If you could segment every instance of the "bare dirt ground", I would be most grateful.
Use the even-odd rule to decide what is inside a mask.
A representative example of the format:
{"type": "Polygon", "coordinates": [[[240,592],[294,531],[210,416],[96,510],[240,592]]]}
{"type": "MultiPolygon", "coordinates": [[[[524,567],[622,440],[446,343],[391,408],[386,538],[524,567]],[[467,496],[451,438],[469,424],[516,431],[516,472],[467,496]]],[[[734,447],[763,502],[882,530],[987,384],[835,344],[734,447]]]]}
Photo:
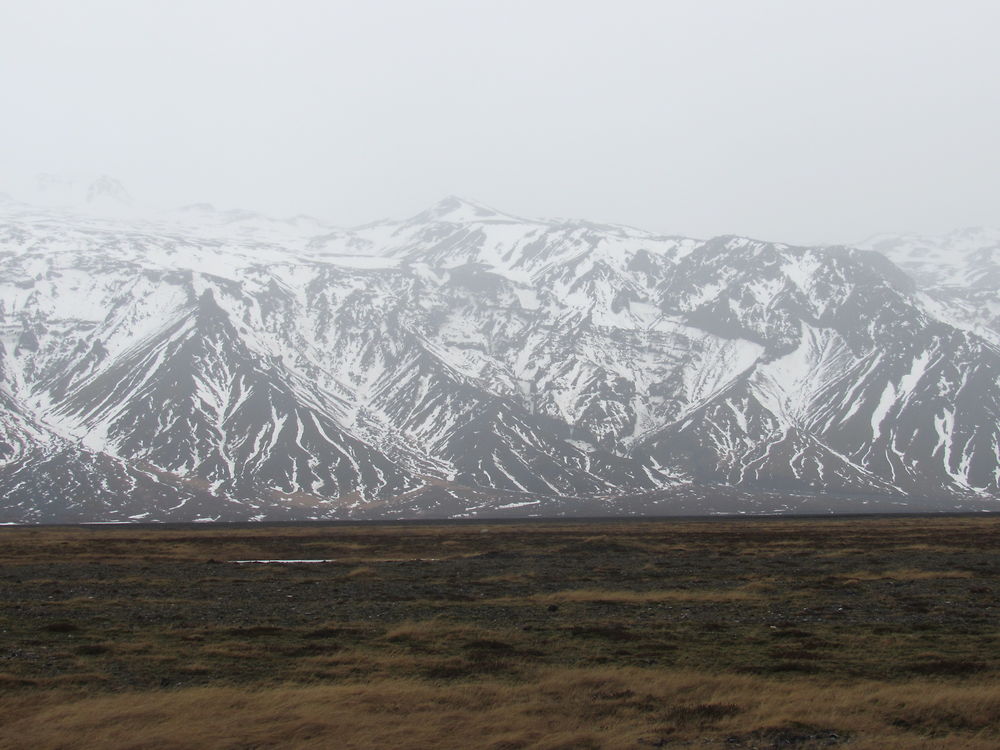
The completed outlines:
{"type": "Polygon", "coordinates": [[[688,521],[682,520],[149,528],[6,528],[0,537],[0,748],[630,748],[657,747],[797,748],[1000,748],[1000,518],[899,518],[688,521]],[[321,563],[258,564],[231,560],[327,560],[321,563]]]}

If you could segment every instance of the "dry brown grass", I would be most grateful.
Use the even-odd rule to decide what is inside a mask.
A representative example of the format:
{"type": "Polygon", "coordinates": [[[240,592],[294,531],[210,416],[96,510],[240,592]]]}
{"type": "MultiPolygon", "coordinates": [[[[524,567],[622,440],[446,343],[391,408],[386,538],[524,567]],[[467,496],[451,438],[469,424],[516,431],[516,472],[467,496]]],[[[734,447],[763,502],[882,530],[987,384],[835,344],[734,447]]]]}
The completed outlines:
{"type": "Polygon", "coordinates": [[[471,639],[482,638],[490,633],[485,629],[456,623],[440,619],[402,623],[388,630],[384,635],[384,639],[393,642],[413,641],[446,642],[452,642],[462,639],[471,639]]]}
{"type": "Polygon", "coordinates": [[[895,569],[878,572],[867,570],[861,570],[840,574],[838,578],[857,581],[876,581],[880,580],[911,581],[945,579],[969,579],[975,577],[970,571],[950,570],[895,569]]]}
{"type": "Polygon", "coordinates": [[[518,572],[520,573],[511,573],[499,575],[488,576],[477,579],[476,583],[483,584],[504,584],[531,583],[538,577],[532,573],[518,572]]]}
{"type": "Polygon", "coordinates": [[[482,525],[148,529],[0,529],[0,646],[0,748],[178,749],[183,748],[637,748],[655,747],[810,748],[1000,748],[1000,636],[994,616],[1000,603],[1000,518],[791,521],[540,523],[482,525]],[[326,565],[227,565],[226,559],[335,559],[326,565]]]}
{"type": "Polygon", "coordinates": [[[377,576],[377,572],[376,569],[370,566],[360,566],[351,570],[345,577],[348,578],[372,578],[377,576]]]}
{"type": "Polygon", "coordinates": [[[213,687],[86,697],[76,694],[9,696],[0,701],[0,712],[5,720],[0,736],[2,750],[51,750],[82,747],[116,750],[213,748],[221,750],[253,748],[524,748],[605,748],[611,750],[696,742],[698,747],[807,747],[848,741],[852,750],[929,749],[995,750],[1000,741],[996,718],[1000,713],[1000,685],[916,682],[903,685],[873,682],[845,686],[741,676],[630,669],[557,669],[540,670],[526,683],[485,682],[441,684],[410,680],[381,680],[360,684],[290,686],[247,690],[213,687]]]}
{"type": "Polygon", "coordinates": [[[665,602],[724,602],[747,601],[761,598],[754,590],[742,589],[716,590],[677,589],[646,591],[585,589],[567,590],[531,596],[529,600],[541,603],[591,602],[634,604],[641,604],[665,602]]]}

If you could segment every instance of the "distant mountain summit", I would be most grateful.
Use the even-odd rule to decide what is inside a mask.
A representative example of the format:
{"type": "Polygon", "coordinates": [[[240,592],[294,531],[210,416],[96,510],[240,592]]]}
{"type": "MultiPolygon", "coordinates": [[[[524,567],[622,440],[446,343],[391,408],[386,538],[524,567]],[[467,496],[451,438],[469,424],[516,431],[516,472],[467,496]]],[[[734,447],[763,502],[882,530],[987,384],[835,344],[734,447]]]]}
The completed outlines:
{"type": "MultiPolygon", "coordinates": [[[[521,218],[451,196],[410,218],[344,230],[307,217],[280,219],[199,204],[141,220],[82,210],[59,199],[41,209],[14,201],[0,202],[0,521],[378,518],[496,515],[994,509],[1000,497],[1000,328],[991,232],[982,229],[937,240],[879,237],[862,247],[799,247],[735,236],[700,240],[574,220],[521,218]],[[927,258],[949,261],[947,273],[930,274],[927,258]]],[[[83,200],[127,204],[127,194],[115,180],[104,178],[69,190],[83,200]]],[[[44,186],[56,194],[68,188],[55,179],[44,186]]]]}
{"type": "Polygon", "coordinates": [[[414,217],[409,221],[416,223],[439,221],[459,222],[489,219],[501,215],[497,211],[482,204],[454,196],[448,196],[414,217]]]}
{"type": "Polygon", "coordinates": [[[105,175],[92,179],[87,179],[44,173],[36,176],[33,184],[18,197],[32,205],[85,213],[118,215],[131,212],[134,207],[134,202],[131,196],[121,183],[115,178],[105,175]]]}
{"type": "Polygon", "coordinates": [[[110,201],[119,204],[132,205],[132,198],[118,180],[105,175],[89,184],[86,189],[86,202],[91,205],[103,201],[110,201]]]}

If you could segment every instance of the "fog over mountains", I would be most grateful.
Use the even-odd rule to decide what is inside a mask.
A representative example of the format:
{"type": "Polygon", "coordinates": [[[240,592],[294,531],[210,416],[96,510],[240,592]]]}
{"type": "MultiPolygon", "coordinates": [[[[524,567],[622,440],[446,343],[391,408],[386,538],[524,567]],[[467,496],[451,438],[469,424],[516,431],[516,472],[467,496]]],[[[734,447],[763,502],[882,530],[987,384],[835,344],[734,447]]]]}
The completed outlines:
{"type": "Polygon", "coordinates": [[[734,236],[695,240],[582,221],[525,219],[450,197],[411,218],[343,230],[305,216],[281,220],[199,204],[140,218],[120,183],[106,177],[84,189],[55,182],[59,199],[0,200],[0,521],[221,520],[507,515],[992,509],[1000,506],[1000,232],[974,228],[935,238],[884,236],[852,247],[798,247],[734,236]]]}

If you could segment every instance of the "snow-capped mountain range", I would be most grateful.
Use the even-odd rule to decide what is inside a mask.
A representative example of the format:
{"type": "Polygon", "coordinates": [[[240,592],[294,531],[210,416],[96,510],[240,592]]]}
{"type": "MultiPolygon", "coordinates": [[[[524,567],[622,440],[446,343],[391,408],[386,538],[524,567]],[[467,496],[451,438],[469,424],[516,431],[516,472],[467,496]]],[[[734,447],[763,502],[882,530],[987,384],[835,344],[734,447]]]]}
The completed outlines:
{"type": "MultiPolygon", "coordinates": [[[[412,218],[341,230],[305,216],[282,220],[200,204],[143,218],[0,200],[0,521],[223,520],[561,514],[993,509],[1000,506],[1000,233],[976,229],[939,238],[876,237],[859,247],[799,247],[732,236],[701,240],[579,221],[523,219],[450,197],[412,218]]],[[[121,185],[107,178],[87,190],[88,199],[129,203],[121,185]]]]}

